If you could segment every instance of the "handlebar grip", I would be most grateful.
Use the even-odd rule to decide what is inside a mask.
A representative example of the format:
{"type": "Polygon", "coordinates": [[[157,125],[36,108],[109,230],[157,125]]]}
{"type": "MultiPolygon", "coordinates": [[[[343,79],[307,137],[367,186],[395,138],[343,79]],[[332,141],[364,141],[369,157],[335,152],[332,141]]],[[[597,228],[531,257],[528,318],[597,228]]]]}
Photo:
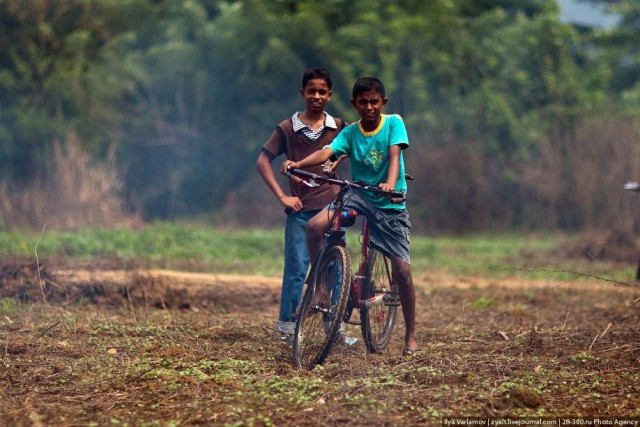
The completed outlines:
{"type": "Polygon", "coordinates": [[[405,202],[407,198],[405,193],[401,192],[400,191],[397,197],[395,195],[390,199],[391,203],[398,204],[404,203],[405,202]]]}
{"type": "Polygon", "coordinates": [[[291,168],[285,172],[285,175],[289,176],[302,176],[310,178],[315,178],[319,175],[300,169],[296,168],[291,168]]]}

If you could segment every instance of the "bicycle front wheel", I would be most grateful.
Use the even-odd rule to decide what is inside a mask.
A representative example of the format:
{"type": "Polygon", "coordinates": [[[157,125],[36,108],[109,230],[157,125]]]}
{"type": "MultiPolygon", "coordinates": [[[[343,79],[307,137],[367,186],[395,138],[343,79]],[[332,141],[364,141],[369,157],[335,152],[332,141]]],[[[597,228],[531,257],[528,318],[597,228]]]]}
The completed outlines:
{"type": "Polygon", "coordinates": [[[370,246],[365,264],[365,276],[361,292],[361,300],[375,301],[365,304],[363,301],[360,312],[363,338],[368,351],[372,353],[381,351],[388,345],[395,323],[399,301],[398,285],[393,279],[390,259],[370,246]]]}
{"type": "Polygon", "coordinates": [[[299,311],[294,338],[294,361],[298,368],[311,368],[316,365],[323,363],[329,353],[338,333],[347,303],[349,291],[350,269],[350,259],[346,249],[341,246],[333,246],[328,248],[318,263],[315,276],[314,284],[307,286],[299,311]]]}

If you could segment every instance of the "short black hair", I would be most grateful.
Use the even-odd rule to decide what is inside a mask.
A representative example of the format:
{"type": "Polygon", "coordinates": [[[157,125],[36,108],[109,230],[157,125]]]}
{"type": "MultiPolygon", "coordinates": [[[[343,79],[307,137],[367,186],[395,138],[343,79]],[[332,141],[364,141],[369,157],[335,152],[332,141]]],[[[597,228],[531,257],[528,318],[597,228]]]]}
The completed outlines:
{"type": "Polygon", "coordinates": [[[332,79],[331,74],[328,69],[321,67],[308,68],[303,75],[302,82],[302,88],[304,89],[309,81],[315,79],[320,79],[324,80],[327,84],[328,88],[331,89],[332,87],[332,79]]]}
{"type": "Polygon", "coordinates": [[[362,93],[367,92],[374,91],[380,94],[383,99],[386,97],[385,93],[385,89],[383,83],[378,79],[374,77],[360,77],[354,84],[352,91],[352,99],[354,100],[362,93]]]}

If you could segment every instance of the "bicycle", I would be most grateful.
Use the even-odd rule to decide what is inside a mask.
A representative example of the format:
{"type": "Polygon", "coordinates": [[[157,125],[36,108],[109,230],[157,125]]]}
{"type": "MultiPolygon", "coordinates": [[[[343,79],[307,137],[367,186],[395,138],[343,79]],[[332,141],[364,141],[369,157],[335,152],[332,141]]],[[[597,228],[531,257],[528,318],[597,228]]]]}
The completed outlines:
{"type": "Polygon", "coordinates": [[[359,214],[354,210],[344,211],[345,196],[349,188],[359,191],[368,191],[389,197],[396,203],[404,201],[406,197],[403,192],[394,191],[388,192],[362,182],[351,182],[341,178],[331,172],[325,172],[325,176],[296,169],[291,169],[285,174],[291,178],[298,177],[304,185],[316,187],[319,181],[342,187],[334,199],[330,222],[330,229],[324,234],[320,251],[313,265],[298,313],[294,335],[293,352],[294,361],[298,368],[309,368],[324,362],[337,338],[343,322],[360,325],[362,334],[367,351],[372,353],[382,351],[389,343],[396,318],[397,308],[400,304],[398,286],[392,278],[390,259],[371,245],[367,218],[363,219],[360,246],[360,262],[356,274],[351,275],[351,257],[346,248],[344,227],[352,226],[359,214]],[[360,313],[360,321],[356,322],[350,319],[357,308],[360,313]]]}

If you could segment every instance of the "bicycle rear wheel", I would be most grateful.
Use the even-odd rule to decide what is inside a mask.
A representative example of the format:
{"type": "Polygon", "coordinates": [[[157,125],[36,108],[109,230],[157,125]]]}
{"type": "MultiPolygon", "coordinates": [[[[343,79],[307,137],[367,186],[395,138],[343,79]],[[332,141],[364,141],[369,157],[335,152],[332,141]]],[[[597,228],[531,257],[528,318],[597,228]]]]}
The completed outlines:
{"type": "Polygon", "coordinates": [[[350,260],[346,249],[341,246],[329,247],[319,261],[315,276],[315,285],[308,285],[299,311],[294,338],[294,361],[298,368],[311,368],[316,365],[324,362],[336,338],[346,308],[349,290],[350,270],[350,260]]]}
{"type": "Polygon", "coordinates": [[[384,349],[389,343],[396,319],[399,298],[398,285],[393,279],[390,259],[375,249],[370,247],[368,251],[365,267],[365,276],[361,292],[361,299],[366,300],[383,296],[367,307],[363,302],[360,312],[362,332],[365,344],[369,352],[378,352],[384,349]]]}

